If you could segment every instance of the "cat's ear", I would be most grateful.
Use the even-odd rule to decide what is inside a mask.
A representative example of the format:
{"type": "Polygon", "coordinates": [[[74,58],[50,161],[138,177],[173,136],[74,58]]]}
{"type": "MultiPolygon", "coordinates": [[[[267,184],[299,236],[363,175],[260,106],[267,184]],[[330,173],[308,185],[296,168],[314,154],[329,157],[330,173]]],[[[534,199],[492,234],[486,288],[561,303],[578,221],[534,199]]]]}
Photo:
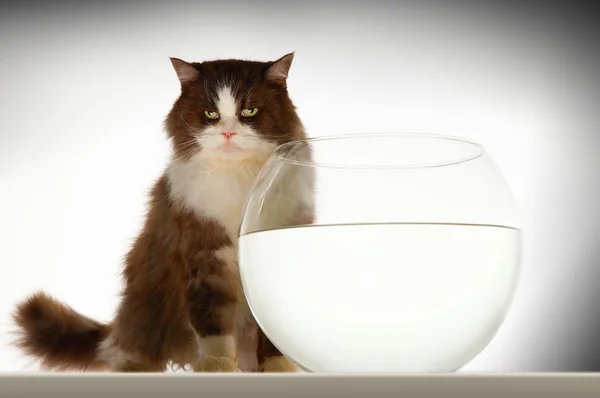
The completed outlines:
{"type": "Polygon", "coordinates": [[[200,75],[199,70],[191,64],[180,59],[171,57],[170,60],[176,72],[180,82],[182,86],[191,82],[195,81],[200,75]]]}
{"type": "Polygon", "coordinates": [[[285,85],[288,75],[294,56],[294,52],[288,54],[273,62],[268,68],[265,75],[265,79],[268,81],[278,83],[285,85]]]}

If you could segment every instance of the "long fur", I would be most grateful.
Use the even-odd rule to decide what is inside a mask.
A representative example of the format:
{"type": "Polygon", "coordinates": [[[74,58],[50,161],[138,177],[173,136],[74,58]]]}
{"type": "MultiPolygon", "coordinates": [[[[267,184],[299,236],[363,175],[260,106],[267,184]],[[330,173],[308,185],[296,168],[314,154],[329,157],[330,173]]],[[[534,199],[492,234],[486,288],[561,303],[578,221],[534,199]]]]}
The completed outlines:
{"type": "Polygon", "coordinates": [[[13,316],[13,320],[19,328],[15,344],[29,356],[41,359],[41,368],[49,370],[105,370],[109,365],[98,358],[97,349],[101,341],[105,339],[109,332],[110,326],[95,321],[79,313],[42,292],[38,292],[19,304],[13,316]]]}
{"type": "MultiPolygon", "coordinates": [[[[262,334],[251,314],[242,292],[236,253],[237,230],[241,221],[244,203],[257,173],[277,145],[305,137],[303,126],[288,95],[285,80],[294,54],[289,54],[273,62],[221,60],[190,64],[177,59],[171,59],[181,82],[181,94],[166,118],[165,127],[173,146],[173,157],[165,172],[156,182],[151,192],[144,226],[125,257],[123,273],[124,286],[115,318],[107,325],[92,320],[41,292],[33,295],[18,306],[13,318],[19,330],[16,345],[28,356],[41,362],[42,368],[50,370],[108,370],[120,372],[163,372],[170,363],[185,367],[190,364],[195,371],[258,371],[272,357],[284,357],[262,334]],[[240,114],[245,106],[261,110],[249,120],[240,114]],[[208,110],[219,113],[218,120],[205,117],[208,110]]],[[[290,217],[295,218],[295,204],[290,202],[290,217]]],[[[285,372],[289,367],[278,366],[285,372]]]]}

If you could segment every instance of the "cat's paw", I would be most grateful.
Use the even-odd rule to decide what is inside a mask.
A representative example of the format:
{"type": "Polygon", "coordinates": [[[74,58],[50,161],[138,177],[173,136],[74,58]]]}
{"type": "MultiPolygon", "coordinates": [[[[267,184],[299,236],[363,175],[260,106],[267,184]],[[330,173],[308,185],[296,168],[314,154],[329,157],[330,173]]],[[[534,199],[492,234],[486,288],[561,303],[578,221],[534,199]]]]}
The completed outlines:
{"type": "Polygon", "coordinates": [[[268,373],[273,372],[278,372],[293,373],[300,372],[300,369],[292,362],[287,358],[283,356],[267,357],[264,362],[260,367],[260,371],[268,373]]]}
{"type": "Polygon", "coordinates": [[[197,372],[242,372],[238,367],[233,358],[225,357],[217,357],[209,355],[206,355],[200,363],[195,366],[194,370],[197,372]]]}

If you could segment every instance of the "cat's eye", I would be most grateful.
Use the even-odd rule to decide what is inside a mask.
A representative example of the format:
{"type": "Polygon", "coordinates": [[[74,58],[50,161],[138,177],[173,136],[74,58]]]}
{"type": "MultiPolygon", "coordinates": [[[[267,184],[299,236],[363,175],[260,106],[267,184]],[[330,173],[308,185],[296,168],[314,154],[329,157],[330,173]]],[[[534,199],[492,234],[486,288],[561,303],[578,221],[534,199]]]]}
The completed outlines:
{"type": "Polygon", "coordinates": [[[243,109],[241,114],[245,117],[251,117],[255,116],[258,112],[258,108],[245,108],[247,109],[243,109]]]}
{"type": "Polygon", "coordinates": [[[204,111],[204,114],[207,118],[212,119],[218,119],[219,115],[217,112],[211,111],[204,111]]]}

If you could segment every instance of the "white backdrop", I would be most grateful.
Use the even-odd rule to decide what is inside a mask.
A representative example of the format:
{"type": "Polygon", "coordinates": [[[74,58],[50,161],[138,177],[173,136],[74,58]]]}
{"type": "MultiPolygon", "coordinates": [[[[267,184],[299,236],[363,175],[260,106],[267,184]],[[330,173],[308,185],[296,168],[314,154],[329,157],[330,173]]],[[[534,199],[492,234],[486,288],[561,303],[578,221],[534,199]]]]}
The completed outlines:
{"type": "MultiPolygon", "coordinates": [[[[160,126],[180,90],[168,56],[194,61],[224,57],[270,60],[296,50],[288,89],[311,136],[365,132],[424,132],[458,135],[482,142],[504,173],[520,205],[525,233],[525,250],[521,283],[510,314],[492,344],[462,371],[514,371],[535,369],[547,346],[538,336],[556,317],[546,309],[558,308],[552,297],[557,285],[573,276],[561,266],[576,248],[565,244],[558,253],[547,250],[562,238],[550,226],[564,218],[565,192],[555,185],[571,158],[556,156],[569,142],[556,127],[563,120],[554,84],[565,67],[561,45],[545,30],[502,12],[406,3],[376,7],[350,3],[342,10],[325,2],[310,7],[277,9],[265,3],[208,5],[199,3],[167,6],[115,5],[93,9],[57,8],[24,13],[4,13],[1,21],[0,126],[0,318],[3,333],[8,330],[9,314],[16,302],[37,289],[44,289],[89,316],[108,321],[116,309],[121,261],[142,223],[147,191],[164,168],[169,149],[160,126]]],[[[0,345],[0,371],[25,370],[26,361],[10,347],[0,345]]],[[[588,230],[580,227],[569,231],[573,243],[588,230]]]]}

